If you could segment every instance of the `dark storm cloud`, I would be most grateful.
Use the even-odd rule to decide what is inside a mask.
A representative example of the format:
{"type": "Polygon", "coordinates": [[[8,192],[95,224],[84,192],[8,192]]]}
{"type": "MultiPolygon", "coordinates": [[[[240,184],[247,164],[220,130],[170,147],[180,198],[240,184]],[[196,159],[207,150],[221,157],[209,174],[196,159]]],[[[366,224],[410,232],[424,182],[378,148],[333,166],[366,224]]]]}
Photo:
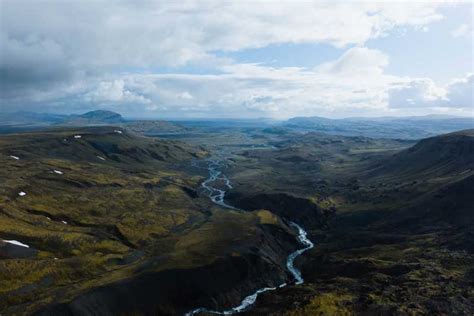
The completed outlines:
{"type": "Polygon", "coordinates": [[[67,81],[71,78],[73,69],[66,58],[60,45],[50,40],[43,40],[38,38],[20,39],[13,38],[3,33],[0,65],[0,79],[2,83],[2,97],[8,99],[22,96],[24,94],[36,90],[46,89],[58,83],[67,81]]]}

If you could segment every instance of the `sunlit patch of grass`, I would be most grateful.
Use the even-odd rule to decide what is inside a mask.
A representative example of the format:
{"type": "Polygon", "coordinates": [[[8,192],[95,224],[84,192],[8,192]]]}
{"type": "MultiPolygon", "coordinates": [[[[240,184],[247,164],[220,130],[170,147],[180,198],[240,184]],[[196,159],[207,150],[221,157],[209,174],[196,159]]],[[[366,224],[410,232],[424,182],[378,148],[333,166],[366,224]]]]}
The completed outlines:
{"type": "Polygon", "coordinates": [[[274,214],[269,211],[265,210],[259,210],[261,211],[257,211],[256,215],[257,215],[260,221],[260,224],[264,224],[277,225],[280,221],[280,219],[274,214]]]}
{"type": "Polygon", "coordinates": [[[312,298],[309,303],[303,306],[291,311],[285,313],[286,316],[296,316],[317,315],[326,316],[339,315],[337,316],[353,315],[354,311],[350,307],[353,300],[354,300],[354,296],[348,293],[335,293],[331,292],[329,293],[321,293],[312,298]]]}

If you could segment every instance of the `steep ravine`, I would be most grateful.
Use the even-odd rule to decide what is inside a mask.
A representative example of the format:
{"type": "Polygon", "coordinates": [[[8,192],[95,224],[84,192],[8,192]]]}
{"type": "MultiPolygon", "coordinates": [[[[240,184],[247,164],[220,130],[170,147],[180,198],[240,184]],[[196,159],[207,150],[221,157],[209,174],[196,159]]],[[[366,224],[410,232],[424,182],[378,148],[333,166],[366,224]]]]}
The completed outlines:
{"type": "MultiPolygon", "coordinates": [[[[220,170],[222,161],[218,159],[209,159],[208,164],[209,178],[202,183],[202,187],[207,191],[210,199],[217,205],[234,210],[240,209],[225,202],[224,199],[226,192],[225,188],[232,189],[231,182],[224,173],[220,170]],[[220,189],[211,185],[212,183],[221,181],[223,184],[220,189]]],[[[219,310],[203,307],[199,307],[192,310],[184,315],[190,316],[202,313],[224,315],[236,314],[248,310],[256,302],[258,295],[267,292],[276,290],[280,288],[286,287],[287,283],[283,282],[275,286],[267,286],[259,288],[250,294],[244,297],[240,304],[229,309],[219,310]]],[[[300,226],[293,222],[289,222],[289,226],[297,231],[297,240],[301,243],[302,247],[289,254],[286,260],[286,266],[293,279],[296,284],[302,284],[304,280],[300,271],[294,267],[294,260],[305,252],[314,247],[314,245],[307,237],[306,231],[300,226]]],[[[280,209],[288,209],[282,208],[280,203],[280,209]]],[[[283,202],[287,202],[285,199],[283,202]]]]}
{"type": "Polygon", "coordinates": [[[243,193],[239,191],[231,191],[226,196],[226,201],[236,207],[242,209],[250,210],[259,209],[268,209],[282,218],[289,219],[301,223],[305,223],[306,226],[311,227],[324,227],[332,216],[332,211],[321,209],[318,205],[306,198],[297,197],[287,193],[263,193],[253,194],[243,193]]]}
{"type": "MultiPolygon", "coordinates": [[[[182,315],[203,306],[210,310],[230,310],[241,305],[243,298],[253,295],[256,291],[276,285],[282,285],[286,280],[300,282],[300,278],[295,276],[300,272],[293,268],[293,260],[301,253],[293,251],[303,248],[294,241],[298,230],[283,223],[280,225],[261,224],[257,226],[256,238],[258,245],[249,245],[236,249],[237,253],[233,254],[228,254],[208,265],[190,269],[173,269],[154,272],[144,272],[130,278],[88,290],[69,302],[49,305],[36,313],[38,315],[112,315],[133,313],[147,315],[182,315]],[[288,260],[288,253],[292,253],[292,260],[288,260]]],[[[218,205],[223,206],[224,195],[219,189],[209,190],[209,197],[218,205]]],[[[217,166],[211,162],[209,167],[214,167],[213,172],[209,169],[210,177],[215,176],[218,181],[224,180],[226,186],[230,188],[230,181],[221,174],[217,166]]],[[[211,189],[211,181],[203,182],[203,189],[207,183],[211,189]]]]}
{"type": "MultiPolygon", "coordinates": [[[[53,305],[37,313],[37,315],[118,315],[135,313],[141,315],[182,315],[190,310],[195,306],[208,306],[212,308],[230,308],[240,302],[241,298],[258,288],[273,284],[280,283],[288,277],[284,264],[285,256],[278,257],[277,252],[284,252],[283,246],[290,246],[271,242],[261,246],[262,250],[253,250],[238,256],[228,256],[218,260],[209,265],[192,269],[175,269],[152,273],[146,273],[130,279],[104,286],[91,290],[68,303],[53,305]]],[[[281,238],[288,238],[284,232],[273,232],[283,234],[281,238]]]]}

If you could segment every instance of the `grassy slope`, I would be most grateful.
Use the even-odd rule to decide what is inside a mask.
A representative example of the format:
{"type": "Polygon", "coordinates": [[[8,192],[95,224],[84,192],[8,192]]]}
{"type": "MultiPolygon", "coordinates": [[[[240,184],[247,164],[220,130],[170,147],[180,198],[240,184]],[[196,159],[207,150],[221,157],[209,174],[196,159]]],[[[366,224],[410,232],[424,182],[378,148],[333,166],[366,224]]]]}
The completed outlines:
{"type": "MultiPolygon", "coordinates": [[[[471,205],[473,173],[471,132],[464,132],[454,138],[447,135],[439,142],[426,140],[427,145],[400,152],[410,142],[351,138],[313,134],[303,136],[286,132],[275,134],[250,130],[240,133],[231,132],[188,139],[196,144],[207,143],[211,148],[225,146],[237,154],[230,157],[230,168],[224,171],[231,176],[234,188],[229,195],[232,203],[251,205],[254,209],[262,205],[288,218],[295,206],[299,215],[309,213],[321,220],[308,221],[308,216],[295,217],[308,231],[318,246],[297,260],[307,282],[263,295],[249,314],[327,315],[340,314],[446,313],[459,314],[472,312],[473,290],[472,220],[471,205]]],[[[51,132],[54,147],[39,143],[46,135],[32,139],[21,147],[18,139],[0,142],[0,159],[8,165],[1,177],[9,179],[1,189],[1,237],[23,241],[41,250],[34,258],[0,260],[7,290],[0,294],[12,304],[20,304],[43,291],[38,300],[49,301],[55,295],[62,299],[74,296],[86,289],[135,276],[137,272],[203,266],[227,256],[240,256],[266,235],[259,227],[263,224],[283,228],[277,217],[265,212],[223,212],[211,205],[206,198],[193,197],[200,177],[172,166],[200,154],[181,144],[159,141],[155,150],[151,150],[149,139],[143,138],[120,144],[118,134],[110,128],[101,136],[97,129],[81,140],[86,142],[80,149],[63,153],[61,138],[92,130],[51,132]],[[46,247],[43,225],[52,225],[44,229],[61,241],[50,248],[46,247]],[[61,177],[73,177],[65,182],[50,172],[53,167],[66,171],[61,177]],[[19,161],[8,158],[9,154],[25,156],[19,161]],[[16,194],[24,188],[28,195],[20,199],[16,194]],[[94,158],[98,153],[107,158],[106,163],[94,158]],[[30,212],[29,207],[40,208],[40,212],[30,212]],[[44,209],[48,212],[51,222],[46,219],[44,209]],[[65,218],[71,225],[61,224],[65,218]]]]}
{"type": "Polygon", "coordinates": [[[135,277],[139,274],[174,269],[189,269],[210,264],[220,258],[244,253],[253,246],[262,225],[284,227],[279,221],[260,212],[246,214],[238,212],[222,212],[196,191],[203,177],[180,167],[190,165],[191,159],[202,158],[206,153],[198,147],[190,147],[180,143],[133,136],[124,131],[120,134],[112,126],[77,129],[61,129],[32,133],[14,134],[0,137],[0,238],[18,240],[31,246],[32,253],[21,252],[22,248],[0,243],[0,311],[5,314],[32,311],[46,304],[67,301],[92,288],[135,277]],[[26,196],[18,196],[19,191],[27,192],[26,196]],[[20,160],[12,159],[10,155],[19,156],[20,160]]]}
{"type": "Polygon", "coordinates": [[[472,234],[472,209],[474,157],[472,130],[423,141],[410,149],[397,153],[404,142],[326,136],[313,134],[302,137],[285,136],[275,150],[249,150],[239,157],[230,172],[235,184],[234,203],[258,205],[265,202],[256,198],[262,195],[282,194],[304,198],[322,211],[329,209],[337,210],[325,227],[300,217],[295,209],[295,219],[308,228],[317,246],[298,262],[308,282],[304,285],[264,295],[250,314],[326,315],[360,313],[386,314],[399,313],[471,313],[474,309],[472,234]]]}

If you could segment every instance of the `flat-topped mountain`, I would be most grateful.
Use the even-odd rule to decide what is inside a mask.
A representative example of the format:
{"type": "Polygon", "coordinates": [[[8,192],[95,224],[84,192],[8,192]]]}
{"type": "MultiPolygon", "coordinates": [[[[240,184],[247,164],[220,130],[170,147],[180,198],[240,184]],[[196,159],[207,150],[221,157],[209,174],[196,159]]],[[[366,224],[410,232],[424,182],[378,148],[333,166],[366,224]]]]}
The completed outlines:
{"type": "Polygon", "coordinates": [[[124,118],[119,114],[115,112],[103,110],[96,110],[92,111],[79,115],[72,115],[64,121],[59,123],[61,125],[85,126],[90,125],[99,125],[116,124],[125,122],[124,118]]]}
{"type": "Polygon", "coordinates": [[[50,127],[66,126],[73,127],[104,126],[120,126],[120,127],[141,135],[157,135],[189,132],[192,128],[185,127],[180,124],[163,120],[127,120],[120,114],[112,111],[102,110],[95,110],[80,114],[65,115],[42,113],[26,112],[0,113],[0,133],[11,133],[25,131],[31,131],[43,129],[50,127]]]}
{"type": "Polygon", "coordinates": [[[59,125],[79,126],[98,125],[120,124],[125,122],[125,119],[118,113],[112,111],[102,110],[93,110],[95,111],[90,111],[83,114],[73,114],[69,115],[44,113],[26,112],[0,113],[0,126],[15,128],[36,128],[59,125]]]}
{"type": "Polygon", "coordinates": [[[116,112],[103,110],[96,110],[94,111],[90,111],[81,115],[79,115],[79,117],[88,119],[92,120],[96,120],[111,123],[116,123],[123,122],[124,120],[122,116],[116,112]]]}

